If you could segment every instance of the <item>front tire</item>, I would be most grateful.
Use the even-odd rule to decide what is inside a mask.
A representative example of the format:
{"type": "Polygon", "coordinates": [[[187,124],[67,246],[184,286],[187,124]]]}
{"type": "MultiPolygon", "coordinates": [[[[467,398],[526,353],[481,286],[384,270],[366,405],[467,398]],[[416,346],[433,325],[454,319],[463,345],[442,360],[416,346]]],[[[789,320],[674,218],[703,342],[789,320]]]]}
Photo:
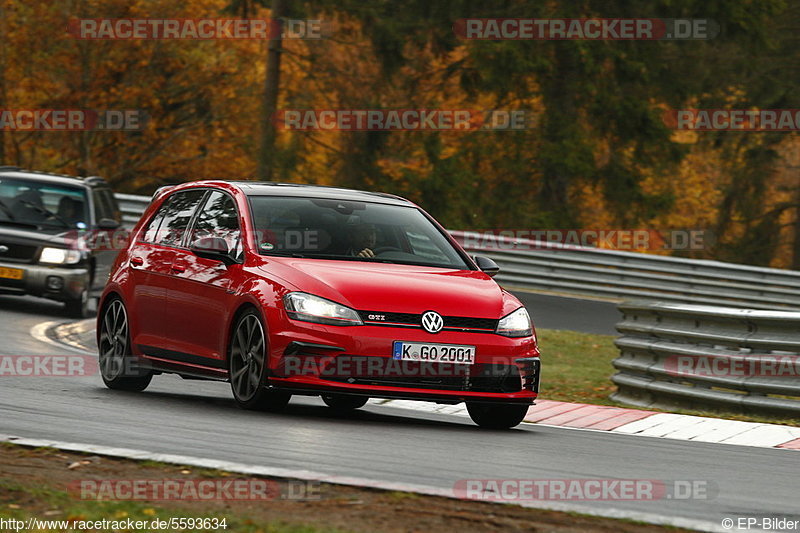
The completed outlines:
{"type": "Polygon", "coordinates": [[[472,420],[480,427],[490,429],[508,429],[516,426],[522,422],[527,413],[529,405],[503,404],[497,404],[477,403],[467,402],[467,410],[472,420]]]}
{"type": "Polygon", "coordinates": [[[83,290],[78,298],[65,301],[65,309],[68,316],[72,318],[86,318],[90,316],[89,301],[90,301],[88,289],[83,290]]]}
{"type": "Polygon", "coordinates": [[[346,412],[354,410],[363,407],[368,402],[369,398],[365,397],[342,395],[323,395],[322,398],[323,402],[331,408],[337,411],[346,412]]]}
{"type": "Polygon", "coordinates": [[[267,367],[266,360],[266,339],[263,325],[260,318],[254,310],[250,309],[241,315],[235,325],[231,339],[228,359],[231,388],[235,399],[239,406],[245,409],[254,410],[279,411],[286,407],[291,397],[287,392],[270,390],[265,387],[267,367]]]}
{"type": "Polygon", "coordinates": [[[125,307],[122,301],[118,298],[114,298],[105,305],[100,322],[100,329],[98,339],[98,362],[102,379],[109,389],[138,392],[145,390],[152,380],[152,372],[139,367],[132,353],[130,339],[129,324],[125,307]]]}

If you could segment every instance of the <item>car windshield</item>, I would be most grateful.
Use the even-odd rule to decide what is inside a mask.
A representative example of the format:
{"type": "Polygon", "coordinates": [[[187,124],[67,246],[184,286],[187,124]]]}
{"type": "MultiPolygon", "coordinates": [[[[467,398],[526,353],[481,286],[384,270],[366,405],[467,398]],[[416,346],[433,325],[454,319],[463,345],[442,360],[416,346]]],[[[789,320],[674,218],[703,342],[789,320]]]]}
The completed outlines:
{"type": "Polygon", "coordinates": [[[82,188],[15,178],[0,178],[0,224],[14,224],[29,225],[39,227],[86,228],[88,219],[86,194],[82,188]]]}
{"type": "Polygon", "coordinates": [[[258,250],[262,255],[283,255],[322,259],[396,263],[459,269],[469,269],[462,257],[446,238],[419,209],[413,207],[345,200],[265,196],[251,196],[250,203],[258,250]]]}

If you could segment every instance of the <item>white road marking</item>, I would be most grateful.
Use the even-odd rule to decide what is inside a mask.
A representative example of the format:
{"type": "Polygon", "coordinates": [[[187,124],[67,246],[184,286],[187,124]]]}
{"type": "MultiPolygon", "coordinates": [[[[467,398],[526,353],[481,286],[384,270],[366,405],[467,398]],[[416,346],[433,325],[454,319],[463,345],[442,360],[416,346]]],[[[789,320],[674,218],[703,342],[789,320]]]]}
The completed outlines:
{"type": "Polygon", "coordinates": [[[30,335],[35,339],[40,342],[46,343],[55,346],[59,348],[68,350],[85,355],[85,354],[90,353],[83,349],[80,349],[69,344],[55,340],[48,336],[46,332],[56,326],[67,323],[67,321],[46,321],[33,326],[30,330],[30,335]]]}

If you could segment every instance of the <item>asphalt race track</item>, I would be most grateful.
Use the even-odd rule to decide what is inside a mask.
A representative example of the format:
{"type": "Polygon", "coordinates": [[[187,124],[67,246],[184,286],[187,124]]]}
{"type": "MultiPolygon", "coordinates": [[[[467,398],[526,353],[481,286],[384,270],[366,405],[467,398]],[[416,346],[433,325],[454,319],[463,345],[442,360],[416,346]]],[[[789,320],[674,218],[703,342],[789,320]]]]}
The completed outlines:
{"type": "MultiPolygon", "coordinates": [[[[81,377],[0,377],[0,435],[96,444],[346,476],[451,489],[456,481],[466,479],[592,479],[703,480],[719,490],[710,499],[598,502],[567,502],[574,507],[590,507],[606,514],[657,515],[681,524],[709,528],[725,517],[790,517],[800,520],[798,462],[800,456],[795,451],[688,442],[574,430],[525,424],[511,431],[481,431],[468,418],[407,410],[372,404],[349,416],[335,416],[316,398],[294,398],[285,414],[248,413],[237,408],[226,384],[188,381],[172,376],[157,376],[146,393],[122,393],[106,390],[98,376],[81,377]]],[[[70,351],[32,338],[30,328],[46,321],[67,321],[58,304],[33,299],[0,296],[0,355],[66,354],[70,351]]],[[[586,317],[595,302],[534,296],[527,303],[534,302],[533,315],[542,322],[551,298],[564,319],[579,318],[584,327],[590,322],[586,317]]]]}

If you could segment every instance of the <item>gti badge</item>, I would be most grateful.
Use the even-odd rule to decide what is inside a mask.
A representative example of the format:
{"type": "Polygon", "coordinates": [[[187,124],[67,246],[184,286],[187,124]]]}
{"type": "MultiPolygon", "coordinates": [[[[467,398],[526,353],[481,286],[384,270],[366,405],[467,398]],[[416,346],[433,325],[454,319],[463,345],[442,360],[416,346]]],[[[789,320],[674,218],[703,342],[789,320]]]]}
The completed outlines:
{"type": "Polygon", "coordinates": [[[443,319],[441,315],[434,311],[426,311],[422,316],[421,322],[423,327],[427,332],[432,333],[437,333],[442,330],[443,326],[443,319]]]}
{"type": "Polygon", "coordinates": [[[5,253],[9,251],[9,249],[8,247],[4,245],[0,245],[0,253],[5,253]]]}

